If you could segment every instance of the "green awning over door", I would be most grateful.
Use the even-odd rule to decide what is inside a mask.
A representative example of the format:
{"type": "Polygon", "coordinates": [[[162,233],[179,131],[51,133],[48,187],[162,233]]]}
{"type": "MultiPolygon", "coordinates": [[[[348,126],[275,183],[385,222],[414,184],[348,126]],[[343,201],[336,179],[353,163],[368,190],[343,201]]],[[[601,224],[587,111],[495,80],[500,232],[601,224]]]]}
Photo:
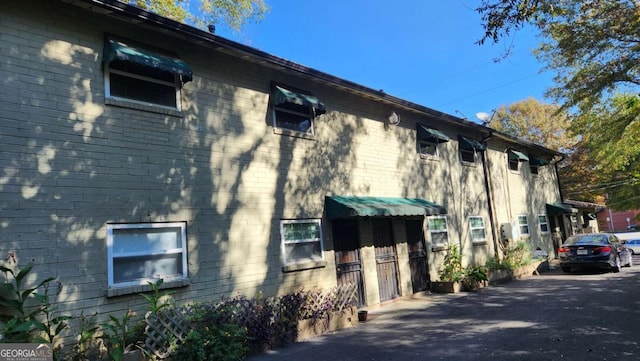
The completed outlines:
{"type": "Polygon", "coordinates": [[[103,58],[105,63],[109,63],[116,60],[133,63],[171,73],[181,75],[183,82],[191,81],[193,77],[193,73],[191,69],[185,62],[178,58],[173,56],[161,54],[132,45],[119,40],[108,38],[105,42],[105,46],[103,58]]]}
{"type": "Polygon", "coordinates": [[[369,197],[341,196],[327,196],[325,199],[325,210],[327,217],[331,219],[338,218],[385,216],[418,216],[446,214],[446,209],[434,203],[422,199],[412,198],[369,197]]]}
{"type": "Polygon", "coordinates": [[[324,104],[317,98],[313,96],[306,94],[298,93],[277,85],[273,85],[273,104],[277,105],[281,105],[287,103],[313,108],[315,111],[316,115],[318,115],[326,113],[326,109],[324,104]]]}

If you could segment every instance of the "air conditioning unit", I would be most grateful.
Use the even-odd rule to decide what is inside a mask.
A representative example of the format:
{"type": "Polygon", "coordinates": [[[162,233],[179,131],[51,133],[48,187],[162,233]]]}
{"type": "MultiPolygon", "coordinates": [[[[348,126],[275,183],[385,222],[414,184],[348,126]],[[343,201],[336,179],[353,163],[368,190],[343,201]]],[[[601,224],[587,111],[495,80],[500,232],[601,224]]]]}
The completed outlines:
{"type": "Polygon", "coordinates": [[[514,241],[519,239],[519,235],[518,228],[515,224],[516,223],[503,223],[500,227],[501,237],[503,240],[507,240],[514,241]]]}

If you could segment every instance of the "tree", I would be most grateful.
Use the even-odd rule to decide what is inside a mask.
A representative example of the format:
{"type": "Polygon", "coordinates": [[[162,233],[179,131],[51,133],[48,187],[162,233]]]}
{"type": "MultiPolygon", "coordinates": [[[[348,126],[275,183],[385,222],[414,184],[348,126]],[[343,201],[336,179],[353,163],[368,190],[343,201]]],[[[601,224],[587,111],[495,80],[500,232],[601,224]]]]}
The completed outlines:
{"type": "Polygon", "coordinates": [[[638,116],[640,105],[636,94],[616,94],[604,102],[594,106],[591,112],[582,114],[574,119],[571,130],[575,134],[582,134],[582,146],[589,151],[589,156],[583,161],[598,172],[599,182],[597,187],[585,188],[589,192],[598,191],[602,194],[608,194],[608,201],[612,208],[622,210],[627,209],[640,208],[640,177],[640,120],[638,116]]]}
{"type": "Polygon", "coordinates": [[[556,71],[555,81],[556,85],[548,93],[566,109],[588,112],[594,106],[621,89],[635,89],[640,83],[640,5],[634,0],[483,0],[477,11],[481,14],[485,33],[479,41],[480,45],[489,39],[495,42],[526,25],[532,25],[537,28],[542,36],[543,42],[536,54],[551,70],[556,71]]]}
{"type": "Polygon", "coordinates": [[[477,10],[481,14],[485,32],[479,43],[489,40],[497,42],[528,25],[538,29],[543,40],[536,54],[549,70],[555,71],[555,85],[548,90],[548,95],[562,106],[561,111],[570,111],[572,120],[570,128],[572,135],[582,138],[573,153],[577,158],[569,162],[578,168],[567,168],[567,176],[575,190],[576,194],[609,193],[609,201],[619,209],[640,208],[640,198],[633,197],[640,189],[635,180],[640,176],[640,168],[636,164],[640,158],[640,146],[635,143],[639,134],[640,110],[638,92],[640,80],[640,3],[634,0],[483,0],[477,10]],[[594,182],[590,185],[583,182],[587,179],[594,182]]]}
{"type": "Polygon", "coordinates": [[[580,136],[570,133],[568,129],[570,124],[571,118],[567,113],[561,110],[559,105],[540,103],[532,97],[509,105],[502,106],[496,110],[491,125],[495,129],[524,140],[564,153],[565,157],[559,166],[559,178],[564,193],[568,198],[576,200],[593,201],[600,192],[590,185],[600,183],[600,173],[591,160],[589,149],[583,143],[580,136]]]}
{"type": "Polygon", "coordinates": [[[557,151],[564,152],[570,151],[577,141],[575,137],[571,137],[567,132],[570,123],[570,119],[566,113],[561,111],[559,105],[539,103],[535,98],[528,98],[528,99],[517,102],[507,106],[502,106],[497,109],[493,117],[492,127],[513,136],[557,151]]]}
{"type": "Polygon", "coordinates": [[[268,11],[268,7],[263,0],[148,0],[118,0],[175,20],[202,28],[212,25],[225,25],[235,30],[241,29],[246,22],[252,20],[260,20],[268,11]]]}

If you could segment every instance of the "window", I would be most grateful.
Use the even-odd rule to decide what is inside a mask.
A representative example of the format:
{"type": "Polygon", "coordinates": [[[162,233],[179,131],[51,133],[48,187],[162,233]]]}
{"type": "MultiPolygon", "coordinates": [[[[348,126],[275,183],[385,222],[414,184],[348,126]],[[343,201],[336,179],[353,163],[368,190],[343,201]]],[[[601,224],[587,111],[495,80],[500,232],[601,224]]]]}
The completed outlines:
{"type": "Polygon", "coordinates": [[[547,216],[543,214],[539,214],[541,215],[538,215],[538,221],[540,232],[544,234],[547,233],[549,233],[549,226],[547,218],[547,216]]]}
{"type": "Polygon", "coordinates": [[[302,91],[293,90],[277,85],[273,85],[271,98],[273,106],[273,123],[274,129],[280,134],[284,134],[289,133],[313,136],[314,132],[313,124],[315,116],[326,113],[325,105],[316,98],[302,91]]]}
{"type": "Polygon", "coordinates": [[[192,71],[188,66],[174,55],[148,50],[132,42],[107,38],[105,42],[104,62],[105,74],[105,97],[109,100],[119,100],[172,109],[180,110],[180,91],[182,84],[192,79],[192,71]]]}
{"type": "Polygon", "coordinates": [[[428,217],[428,232],[429,230],[432,246],[444,246],[448,244],[448,231],[446,217],[444,216],[435,216],[431,217],[428,217]]]}
{"type": "Polygon", "coordinates": [[[181,222],[167,223],[113,224],[108,224],[108,234],[107,238],[108,252],[108,284],[109,288],[146,284],[148,280],[152,282],[161,278],[166,281],[171,280],[186,279],[187,273],[186,222],[181,222]]]}
{"type": "Polygon", "coordinates": [[[486,146],[482,143],[470,138],[462,136],[459,136],[458,140],[459,142],[459,149],[461,161],[468,164],[474,164],[476,161],[476,154],[485,150],[486,146]]]}
{"type": "Polygon", "coordinates": [[[282,220],[280,225],[281,233],[282,260],[285,267],[293,265],[314,262],[320,262],[324,261],[321,221],[318,219],[310,219],[306,220],[282,220]]]}
{"type": "Polygon", "coordinates": [[[538,157],[532,156],[529,157],[529,162],[531,173],[532,174],[537,175],[539,172],[539,168],[543,166],[545,166],[549,164],[549,162],[544,159],[538,157]]]}
{"type": "Polygon", "coordinates": [[[482,243],[486,242],[486,238],[484,220],[482,217],[478,216],[469,216],[472,243],[482,243]]]}
{"type": "Polygon", "coordinates": [[[443,133],[438,130],[431,128],[418,124],[417,127],[417,149],[419,154],[421,158],[435,158],[439,157],[438,144],[441,143],[447,142],[451,139],[443,133]]]}
{"type": "Polygon", "coordinates": [[[516,218],[518,219],[519,232],[521,236],[528,236],[529,234],[529,227],[527,217],[526,215],[520,215],[516,218]]]}
{"type": "Polygon", "coordinates": [[[536,165],[534,165],[530,163],[530,168],[531,174],[536,175],[539,173],[538,168],[538,166],[536,165]]]}
{"type": "Polygon", "coordinates": [[[509,148],[508,153],[508,165],[510,170],[515,171],[519,171],[521,162],[529,161],[529,158],[523,153],[509,148]]]}

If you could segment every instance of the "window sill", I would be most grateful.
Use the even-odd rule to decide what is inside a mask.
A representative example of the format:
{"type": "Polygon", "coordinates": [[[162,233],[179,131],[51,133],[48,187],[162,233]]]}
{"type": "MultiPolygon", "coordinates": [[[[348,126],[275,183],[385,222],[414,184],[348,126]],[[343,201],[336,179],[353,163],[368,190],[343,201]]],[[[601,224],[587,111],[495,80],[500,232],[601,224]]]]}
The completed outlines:
{"type": "Polygon", "coordinates": [[[287,129],[281,128],[274,128],[273,130],[274,134],[288,136],[305,139],[311,140],[315,140],[315,135],[313,134],[306,133],[287,129]]]}
{"type": "MultiPolygon", "coordinates": [[[[147,292],[152,291],[151,285],[147,284],[141,285],[119,287],[116,287],[107,289],[107,298],[116,297],[131,294],[147,292]]],[[[191,281],[188,277],[184,279],[174,280],[165,282],[158,288],[163,289],[176,288],[185,287],[191,285],[191,281]]]]}
{"type": "Polygon", "coordinates": [[[487,242],[485,241],[479,241],[475,242],[472,242],[472,245],[475,246],[486,246],[487,244],[487,242]]]}
{"type": "Polygon", "coordinates": [[[449,246],[447,245],[435,245],[431,247],[431,250],[434,252],[438,252],[445,251],[449,249],[449,246]]]}
{"type": "Polygon", "coordinates": [[[105,104],[120,107],[133,109],[150,112],[161,114],[169,115],[179,117],[183,117],[183,113],[177,109],[173,109],[166,107],[158,106],[124,99],[116,98],[105,98],[105,104]]]}
{"type": "Polygon", "coordinates": [[[326,267],[327,261],[322,260],[324,261],[313,261],[295,264],[287,265],[282,267],[282,271],[285,273],[311,269],[322,268],[326,267]]]}
{"type": "Polygon", "coordinates": [[[437,156],[425,154],[419,154],[420,159],[424,161],[439,161],[439,157],[437,156]]]}

